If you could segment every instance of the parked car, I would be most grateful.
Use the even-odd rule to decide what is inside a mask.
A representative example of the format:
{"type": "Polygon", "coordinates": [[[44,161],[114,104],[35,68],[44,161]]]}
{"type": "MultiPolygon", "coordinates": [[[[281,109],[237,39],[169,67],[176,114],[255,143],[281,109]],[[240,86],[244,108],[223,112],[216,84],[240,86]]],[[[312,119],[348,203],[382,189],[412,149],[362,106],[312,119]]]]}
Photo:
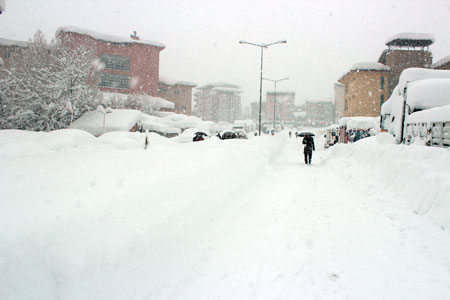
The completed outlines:
{"type": "Polygon", "coordinates": [[[240,130],[238,131],[236,131],[237,138],[242,139],[246,139],[248,138],[246,133],[244,132],[246,131],[240,130]]]}
{"type": "Polygon", "coordinates": [[[237,134],[235,132],[231,131],[226,131],[222,132],[220,136],[222,140],[230,139],[234,139],[237,138],[237,134]]]}

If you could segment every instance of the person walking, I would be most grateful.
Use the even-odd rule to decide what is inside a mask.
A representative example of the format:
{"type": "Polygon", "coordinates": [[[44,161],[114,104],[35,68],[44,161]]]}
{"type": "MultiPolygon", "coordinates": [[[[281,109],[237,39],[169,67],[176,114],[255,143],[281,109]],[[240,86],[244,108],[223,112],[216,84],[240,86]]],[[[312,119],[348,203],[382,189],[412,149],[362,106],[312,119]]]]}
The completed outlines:
{"type": "Polygon", "coordinates": [[[304,144],[304,156],[305,164],[311,164],[312,156],[312,152],[315,151],[315,147],[314,140],[311,135],[312,134],[306,134],[304,138],[303,139],[302,144],[304,144]]]}

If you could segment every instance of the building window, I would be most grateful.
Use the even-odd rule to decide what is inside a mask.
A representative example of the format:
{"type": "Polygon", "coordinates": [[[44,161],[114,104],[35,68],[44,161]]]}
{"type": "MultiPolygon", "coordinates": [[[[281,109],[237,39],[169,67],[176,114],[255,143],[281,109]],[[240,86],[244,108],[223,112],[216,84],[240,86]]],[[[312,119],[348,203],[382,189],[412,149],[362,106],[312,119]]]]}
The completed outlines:
{"type": "Polygon", "coordinates": [[[105,68],[109,69],[130,71],[130,57],[126,56],[113,55],[107,54],[103,54],[103,52],[100,56],[101,61],[105,64],[105,68]]]}
{"type": "Polygon", "coordinates": [[[383,105],[384,101],[384,94],[380,95],[380,110],[382,105],[383,105]]]}
{"type": "Polygon", "coordinates": [[[102,72],[100,78],[100,86],[102,87],[106,87],[120,89],[129,89],[130,85],[130,76],[117,74],[102,72]]]}
{"type": "Polygon", "coordinates": [[[177,90],[174,91],[174,94],[177,95],[181,92],[177,89],[177,90]]]}
{"type": "Polygon", "coordinates": [[[385,77],[383,76],[381,76],[381,89],[384,90],[385,86],[385,77]]]}

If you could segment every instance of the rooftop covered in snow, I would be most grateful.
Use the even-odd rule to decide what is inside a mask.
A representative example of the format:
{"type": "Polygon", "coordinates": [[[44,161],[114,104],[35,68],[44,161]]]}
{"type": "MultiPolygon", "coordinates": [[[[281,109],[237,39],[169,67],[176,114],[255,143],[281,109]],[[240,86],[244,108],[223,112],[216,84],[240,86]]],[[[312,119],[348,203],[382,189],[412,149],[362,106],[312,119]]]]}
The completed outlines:
{"type": "Polygon", "coordinates": [[[384,65],[383,63],[377,62],[360,62],[355,64],[352,67],[340,77],[339,81],[341,81],[349,74],[353,72],[367,71],[371,72],[376,71],[389,71],[391,70],[389,66],[384,65]]]}
{"type": "Polygon", "coordinates": [[[357,117],[346,117],[339,119],[339,125],[342,126],[346,126],[348,130],[349,129],[379,129],[379,118],[377,117],[371,117],[359,116],[357,117]]]}
{"type": "Polygon", "coordinates": [[[357,71],[364,70],[371,71],[390,71],[390,67],[378,62],[362,62],[355,64],[351,67],[350,71],[357,71]]]}
{"type": "Polygon", "coordinates": [[[29,42],[21,41],[12,40],[8,39],[0,38],[0,45],[3,46],[10,46],[27,47],[29,44],[29,42]]]}
{"type": "Polygon", "coordinates": [[[449,63],[450,63],[450,55],[447,56],[439,60],[432,64],[431,68],[433,69],[438,68],[449,63]]]}
{"type": "Polygon", "coordinates": [[[103,132],[124,131],[129,131],[140,121],[142,113],[140,111],[128,109],[112,109],[111,112],[112,113],[104,114],[97,111],[89,111],[85,113],[78,119],[73,123],[73,129],[79,129],[84,130],[90,133],[95,136],[100,136],[103,132]],[[103,130],[103,121],[105,120],[104,126],[105,128],[103,130]]]}
{"type": "MultiPolygon", "coordinates": [[[[277,90],[276,93],[277,96],[290,95],[296,96],[295,95],[296,92],[291,90],[290,90],[277,90]]],[[[275,91],[267,91],[267,95],[274,95],[275,93],[275,91]]]]}
{"type": "Polygon", "coordinates": [[[178,85],[196,87],[197,85],[197,84],[192,82],[186,81],[182,81],[176,80],[169,78],[168,78],[164,76],[160,76],[159,78],[159,82],[163,84],[174,86],[172,85],[178,85]]]}
{"type": "Polygon", "coordinates": [[[73,26],[66,26],[60,27],[57,31],[57,36],[62,32],[68,32],[77,33],[81,35],[86,35],[91,37],[97,40],[101,40],[107,42],[125,44],[132,44],[134,43],[139,44],[143,44],[152,46],[163,49],[165,48],[165,45],[161,43],[153,41],[136,39],[132,39],[131,37],[124,37],[107,34],[97,32],[73,26]]]}
{"type": "Polygon", "coordinates": [[[324,98],[320,99],[308,99],[307,98],[306,103],[310,103],[311,105],[311,103],[315,104],[322,103],[334,103],[334,99],[330,98],[324,98]]]}
{"type": "Polygon", "coordinates": [[[241,87],[233,84],[221,82],[219,83],[212,83],[204,85],[205,86],[198,87],[198,89],[209,89],[218,88],[232,89],[236,91],[239,91],[241,87]]]}
{"type": "Polygon", "coordinates": [[[408,84],[408,88],[407,93],[408,93],[407,102],[409,106],[411,111],[422,110],[429,109],[435,107],[440,107],[450,105],[450,78],[429,78],[426,79],[415,81],[408,84]]]}
{"type": "MultiPolygon", "coordinates": [[[[147,95],[139,95],[138,98],[144,108],[152,108],[156,110],[163,108],[167,109],[171,109],[175,108],[175,104],[172,102],[160,97],[155,97],[147,95]]],[[[108,103],[114,100],[125,102],[128,98],[133,95],[128,94],[109,92],[100,92],[101,98],[108,103]]]]}
{"type": "Polygon", "coordinates": [[[425,33],[415,33],[407,32],[405,33],[400,33],[393,36],[387,39],[385,44],[388,46],[409,47],[426,47],[432,45],[435,41],[434,35],[425,33]]]}

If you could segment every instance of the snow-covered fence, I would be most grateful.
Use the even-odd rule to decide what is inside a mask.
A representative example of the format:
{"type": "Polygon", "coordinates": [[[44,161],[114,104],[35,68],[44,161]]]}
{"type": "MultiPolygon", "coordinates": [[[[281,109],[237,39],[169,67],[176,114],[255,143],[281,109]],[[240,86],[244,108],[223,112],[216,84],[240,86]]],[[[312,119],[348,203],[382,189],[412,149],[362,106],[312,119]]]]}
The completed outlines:
{"type": "Polygon", "coordinates": [[[439,147],[443,147],[447,148],[450,147],[450,122],[436,122],[432,123],[408,123],[406,130],[406,138],[405,143],[409,145],[409,144],[418,143],[419,140],[426,145],[431,146],[439,147]]]}
{"type": "Polygon", "coordinates": [[[450,147],[450,122],[442,122],[440,123],[434,123],[432,129],[432,139],[431,141],[433,146],[448,147],[450,147]]]}
{"type": "Polygon", "coordinates": [[[413,113],[407,117],[405,132],[405,144],[418,143],[420,139],[425,145],[440,147],[450,147],[450,105],[442,107],[437,107],[413,113]]]}

